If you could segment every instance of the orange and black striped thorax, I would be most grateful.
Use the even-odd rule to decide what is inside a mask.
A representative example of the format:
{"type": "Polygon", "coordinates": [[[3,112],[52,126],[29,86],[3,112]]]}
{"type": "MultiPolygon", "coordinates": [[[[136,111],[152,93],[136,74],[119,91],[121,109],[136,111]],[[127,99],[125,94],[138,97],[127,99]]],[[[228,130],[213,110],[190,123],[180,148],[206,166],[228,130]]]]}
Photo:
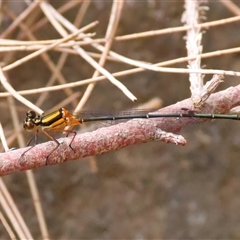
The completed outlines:
{"type": "Polygon", "coordinates": [[[59,128],[67,126],[66,121],[64,117],[64,110],[62,107],[61,109],[54,111],[48,114],[41,117],[41,121],[40,125],[44,128],[59,128]]]}

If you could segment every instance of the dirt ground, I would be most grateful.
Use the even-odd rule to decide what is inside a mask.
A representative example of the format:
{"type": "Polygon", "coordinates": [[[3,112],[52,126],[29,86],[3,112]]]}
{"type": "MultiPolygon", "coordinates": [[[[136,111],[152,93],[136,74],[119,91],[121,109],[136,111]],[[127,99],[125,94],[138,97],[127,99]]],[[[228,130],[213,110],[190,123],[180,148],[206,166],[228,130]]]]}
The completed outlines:
{"type": "MultiPolygon", "coordinates": [[[[98,171],[92,173],[88,158],[34,170],[51,239],[240,239],[240,137],[238,131],[240,126],[237,121],[219,120],[199,125],[190,126],[181,132],[188,142],[185,147],[156,142],[132,146],[124,149],[95,157],[98,171]]],[[[118,35],[177,26],[181,25],[181,16],[183,9],[183,2],[157,1],[154,6],[147,2],[133,3],[129,1],[124,8],[118,35]]],[[[148,71],[119,79],[138,97],[138,105],[154,97],[160,97],[165,107],[190,96],[188,76],[182,74],[156,73],[148,71]]],[[[143,61],[158,62],[186,55],[184,32],[131,41],[114,43],[113,48],[118,53],[143,61]]],[[[35,238],[41,238],[27,182],[24,173],[17,173],[3,178],[6,183],[35,238]]],[[[136,103],[132,103],[116,88],[105,80],[97,85],[86,107],[88,109],[125,109],[137,107],[136,103]]],[[[236,34],[240,26],[240,22],[212,28],[206,30],[203,36],[203,51],[205,52],[239,46],[240,34],[236,34]]],[[[39,60],[34,60],[27,65],[10,72],[8,77],[22,89],[40,86],[40,80],[49,78],[50,73],[39,60]]],[[[90,8],[86,24],[97,19],[100,23],[97,34],[103,37],[105,30],[103,22],[108,21],[111,2],[100,1],[99,3],[94,2],[90,8]]],[[[71,57],[63,70],[65,75],[69,76],[69,82],[73,79],[85,79],[92,75],[93,69],[78,58],[71,57]]],[[[202,64],[211,69],[239,70],[240,59],[239,53],[202,60],[202,64]]],[[[233,16],[220,2],[210,2],[209,10],[206,14],[207,20],[214,20],[233,16]]],[[[48,110],[61,100],[61,93],[52,93],[44,107],[48,110]]],[[[223,89],[239,84],[239,78],[227,76],[223,84],[217,90],[223,89]]],[[[108,64],[106,68],[111,72],[119,71],[122,67],[117,64],[108,64]]],[[[1,240],[6,237],[4,229],[0,226],[1,240]]],[[[74,11],[69,11],[69,19],[74,15],[74,11]]],[[[85,86],[76,90],[85,91],[85,86]]],[[[24,111],[18,114],[24,117],[24,111]]],[[[186,67],[186,63],[178,66],[186,67]]],[[[55,53],[53,59],[59,56],[55,53]]],[[[211,76],[205,76],[207,81],[211,76]]],[[[26,134],[26,139],[31,135],[26,134]]]]}

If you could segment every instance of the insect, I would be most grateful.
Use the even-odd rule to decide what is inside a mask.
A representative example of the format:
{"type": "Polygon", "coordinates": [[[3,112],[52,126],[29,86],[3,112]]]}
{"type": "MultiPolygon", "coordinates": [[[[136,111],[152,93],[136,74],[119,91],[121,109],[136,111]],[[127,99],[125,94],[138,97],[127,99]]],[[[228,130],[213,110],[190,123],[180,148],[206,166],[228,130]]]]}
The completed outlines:
{"type": "Polygon", "coordinates": [[[73,137],[69,145],[70,148],[75,152],[71,145],[76,135],[76,132],[71,130],[71,128],[77,125],[81,124],[85,122],[104,121],[109,121],[135,119],[163,118],[196,118],[219,119],[227,119],[240,120],[240,115],[236,114],[221,114],[201,113],[197,113],[191,110],[184,108],[181,109],[180,113],[169,113],[169,114],[154,112],[150,112],[144,113],[138,112],[132,113],[127,112],[127,114],[123,112],[118,115],[113,115],[93,116],[85,118],[80,118],[79,116],[72,114],[64,108],[60,108],[60,109],[45,115],[39,115],[35,112],[31,110],[26,113],[26,118],[23,124],[23,128],[28,131],[34,131],[34,135],[29,142],[28,147],[34,139],[34,145],[24,152],[21,156],[22,157],[29,151],[37,144],[37,136],[39,131],[42,131],[45,135],[56,143],[56,147],[51,151],[47,157],[46,166],[49,157],[59,146],[60,144],[53,136],[48,133],[51,129],[51,131],[66,133],[68,137],[68,135],[73,133],[73,137]]]}

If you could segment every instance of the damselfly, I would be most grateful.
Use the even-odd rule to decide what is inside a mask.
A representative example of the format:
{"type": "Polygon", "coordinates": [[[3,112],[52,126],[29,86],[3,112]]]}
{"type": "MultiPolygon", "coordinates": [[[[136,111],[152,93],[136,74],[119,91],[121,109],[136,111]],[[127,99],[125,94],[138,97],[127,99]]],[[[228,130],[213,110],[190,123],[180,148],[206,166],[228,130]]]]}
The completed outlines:
{"type": "Polygon", "coordinates": [[[29,140],[28,146],[34,138],[35,145],[30,148],[23,153],[21,157],[34,147],[37,143],[37,135],[40,129],[46,136],[52,140],[57,144],[55,148],[51,151],[47,158],[59,147],[60,143],[52,136],[47,131],[52,131],[65,133],[68,135],[73,133],[73,137],[69,145],[70,148],[74,151],[71,145],[76,135],[75,131],[71,130],[72,127],[80,124],[85,122],[108,121],[138,119],[163,118],[196,118],[219,119],[225,119],[240,120],[240,115],[236,114],[219,114],[197,113],[191,110],[186,109],[182,108],[180,113],[169,113],[169,114],[154,112],[148,112],[147,114],[138,112],[134,114],[106,115],[100,116],[82,117],[72,114],[64,108],[60,108],[60,109],[45,115],[39,115],[35,112],[31,110],[26,113],[26,118],[23,125],[24,129],[28,131],[34,131],[34,135],[30,141],[29,140]]]}

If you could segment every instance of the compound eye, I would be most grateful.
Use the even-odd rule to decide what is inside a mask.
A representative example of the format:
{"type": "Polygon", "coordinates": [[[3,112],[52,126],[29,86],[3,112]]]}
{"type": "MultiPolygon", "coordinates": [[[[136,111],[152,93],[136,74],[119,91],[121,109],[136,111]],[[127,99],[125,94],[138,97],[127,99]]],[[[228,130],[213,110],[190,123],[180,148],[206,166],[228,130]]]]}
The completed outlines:
{"type": "Polygon", "coordinates": [[[32,131],[34,129],[35,125],[34,123],[30,121],[26,121],[25,123],[24,121],[23,128],[27,131],[32,131]]]}
{"type": "Polygon", "coordinates": [[[36,117],[36,113],[33,111],[31,110],[27,112],[26,115],[27,118],[34,119],[36,117]]]}

